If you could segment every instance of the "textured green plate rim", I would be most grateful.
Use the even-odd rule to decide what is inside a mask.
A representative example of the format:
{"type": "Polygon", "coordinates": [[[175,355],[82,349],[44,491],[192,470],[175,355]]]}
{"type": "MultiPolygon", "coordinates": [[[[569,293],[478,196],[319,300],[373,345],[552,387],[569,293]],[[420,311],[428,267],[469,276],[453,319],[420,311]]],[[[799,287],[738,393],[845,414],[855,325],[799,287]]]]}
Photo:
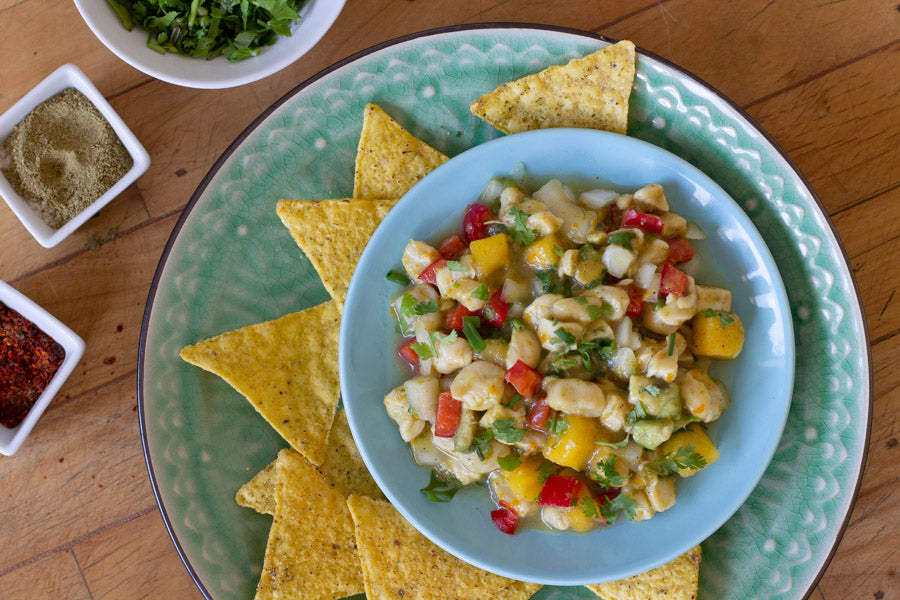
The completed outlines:
{"type": "MultiPolygon", "coordinates": [[[[706,542],[700,595],[710,598],[807,598],[836,550],[858,492],[871,429],[872,379],[869,339],[859,294],[845,251],[822,205],[794,164],[762,128],[719,92],[680,68],[641,49],[628,134],[656,143],[702,168],[730,193],[754,221],[779,263],[790,297],[798,348],[797,377],[789,422],[770,469],[742,509],[706,542]],[[809,487],[797,489],[798,477],[809,487]]],[[[155,305],[168,294],[194,291],[178,277],[166,276],[167,264],[186,250],[198,251],[197,262],[213,258],[179,234],[211,215],[193,211],[199,202],[211,213],[208,198],[223,177],[220,171],[242,157],[249,169],[253,166],[244,144],[259,141],[252,136],[265,120],[284,114],[279,109],[308,87],[354,63],[395,47],[398,55],[406,43],[455,36],[513,38],[526,32],[570,49],[559,57],[537,54],[520,75],[585,52],[610,39],[577,30],[538,25],[502,23],[450,27],[413,34],[380,44],[337,63],[294,88],[264,112],[232,143],[206,175],[183,212],[166,245],[150,289],[142,327],[138,368],[138,398],[141,436],[151,482],[166,527],[188,571],[206,598],[246,596],[247,572],[204,579],[193,564],[220,558],[205,547],[185,547],[217,526],[202,515],[193,520],[190,509],[172,499],[183,494],[203,496],[172,473],[217,467],[205,439],[195,443],[202,450],[192,457],[157,449],[156,458],[169,464],[154,466],[153,435],[196,434],[200,427],[181,422],[184,415],[154,414],[152,385],[167,391],[159,380],[159,355],[177,361],[177,347],[147,348],[160,324],[191,329],[184,315],[170,315],[172,307],[155,305]]],[[[261,321],[287,312],[283,296],[292,297],[291,311],[328,299],[318,281],[310,282],[308,276],[296,285],[266,291],[282,295],[280,299],[262,298],[254,316],[261,321]]],[[[244,443],[275,447],[278,441],[240,400],[203,398],[199,409],[204,419],[222,408],[247,418],[244,443]]],[[[437,140],[421,120],[413,132],[451,154],[497,134],[486,127],[437,140]]],[[[194,340],[221,332],[222,324],[247,325],[246,314],[225,314],[191,333],[194,340]]],[[[594,598],[582,588],[544,588],[535,599],[594,598]]],[[[189,375],[200,380],[199,389],[212,396],[234,393],[211,376],[189,375]]],[[[290,240],[257,240],[243,223],[237,236],[297,253],[290,240]]],[[[325,182],[334,197],[349,195],[349,174],[325,182]]],[[[265,534],[269,520],[257,515],[246,515],[251,538],[265,534]]],[[[228,313],[227,305],[219,303],[213,314],[228,313]]],[[[309,263],[300,255],[298,262],[308,274],[309,263]]],[[[280,137],[276,127],[267,137],[280,137]]],[[[352,171],[352,153],[345,157],[352,171]]]]}

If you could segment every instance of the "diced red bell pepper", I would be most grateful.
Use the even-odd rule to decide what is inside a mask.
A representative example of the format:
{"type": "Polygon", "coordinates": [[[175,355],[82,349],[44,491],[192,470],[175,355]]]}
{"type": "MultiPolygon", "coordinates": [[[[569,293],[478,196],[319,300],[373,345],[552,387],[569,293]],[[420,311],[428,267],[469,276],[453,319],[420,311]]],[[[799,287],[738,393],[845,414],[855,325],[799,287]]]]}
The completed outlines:
{"type": "Polygon", "coordinates": [[[491,210],[488,206],[476,203],[469,206],[464,217],[463,226],[465,238],[470,242],[487,237],[489,232],[488,222],[494,220],[494,216],[491,210]]]}
{"type": "Polygon", "coordinates": [[[434,429],[434,435],[437,437],[449,438],[454,436],[458,428],[461,416],[462,403],[452,397],[451,392],[447,391],[439,394],[434,429]]]}
{"type": "Polygon", "coordinates": [[[547,421],[548,421],[552,411],[551,407],[547,404],[545,400],[542,399],[535,402],[532,405],[527,414],[527,421],[530,426],[536,429],[545,430],[547,421]]]}
{"type": "Polygon", "coordinates": [[[680,297],[685,295],[688,288],[689,283],[687,275],[669,263],[665,263],[662,268],[659,294],[664,297],[670,294],[673,294],[680,297]]]}
{"type": "Polygon", "coordinates": [[[640,316],[643,306],[644,292],[638,285],[630,284],[624,287],[629,297],[629,303],[625,314],[632,319],[635,319],[640,316]]]}
{"type": "Polygon", "coordinates": [[[418,356],[411,346],[415,341],[414,337],[402,344],[398,349],[398,353],[401,358],[414,367],[418,365],[420,361],[418,356]]]}
{"type": "Polygon", "coordinates": [[[692,246],[688,240],[682,237],[677,237],[666,240],[669,246],[667,261],[676,264],[682,263],[690,260],[694,257],[695,252],[692,246]]]}
{"type": "Polygon", "coordinates": [[[455,234],[444,241],[438,250],[441,257],[447,260],[456,260],[464,253],[467,248],[465,241],[458,235],[455,234]]]}
{"type": "Polygon", "coordinates": [[[655,234],[663,233],[664,225],[662,219],[657,216],[643,213],[630,209],[626,214],[622,222],[622,226],[627,227],[635,227],[647,232],[655,234]]]}
{"type": "Polygon", "coordinates": [[[463,331],[463,317],[470,316],[478,316],[478,313],[472,311],[461,305],[459,305],[448,312],[445,318],[445,326],[449,329],[459,331],[463,331]]]}
{"type": "Polygon", "coordinates": [[[518,515],[513,511],[504,507],[502,507],[496,510],[491,511],[490,515],[493,523],[501,532],[511,535],[515,533],[518,520],[518,515]]]}
{"type": "Polygon", "coordinates": [[[482,320],[489,325],[496,327],[502,326],[506,318],[508,310],[508,303],[502,296],[502,288],[492,293],[482,310],[482,320]]]}
{"type": "Polygon", "coordinates": [[[547,478],[540,494],[538,502],[542,506],[570,507],[576,504],[583,482],[572,477],[558,476],[551,476],[547,478]]]}
{"type": "Polygon", "coordinates": [[[533,397],[540,387],[542,379],[542,376],[534,369],[520,360],[519,359],[510,369],[505,372],[504,379],[514,387],[518,393],[527,398],[533,397]]]}
{"type": "Polygon", "coordinates": [[[421,281],[436,285],[436,269],[443,268],[447,265],[447,260],[442,258],[436,260],[429,265],[418,275],[418,279],[421,281]]]}

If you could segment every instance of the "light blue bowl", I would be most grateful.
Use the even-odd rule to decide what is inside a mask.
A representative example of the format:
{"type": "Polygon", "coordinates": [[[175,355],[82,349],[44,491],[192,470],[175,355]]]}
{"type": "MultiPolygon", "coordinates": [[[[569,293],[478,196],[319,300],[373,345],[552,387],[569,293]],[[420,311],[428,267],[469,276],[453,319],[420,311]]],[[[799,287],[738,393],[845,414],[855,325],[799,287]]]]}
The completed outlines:
{"type": "Polygon", "coordinates": [[[787,296],[777,268],[760,235],[740,208],[713,180],[683,160],[651,144],[625,136],[592,130],[554,129],[517,134],[493,140],[460,154],[428,175],[399,201],[372,237],[353,276],[344,308],[340,339],[340,378],[343,398],[352,432],[369,470],[389,500],[422,533],[442,548],[475,566],[515,579],[553,585],[579,585],[620,579],[659,566],[697,545],[723,524],[747,498],[772,458],[787,418],[794,376],[794,338],[787,296]],[[648,183],[662,183],[673,211],[700,225],[709,237],[694,244],[703,260],[698,282],[728,287],[733,293],[733,309],[742,319],[747,333],[743,351],[737,360],[715,363],[713,373],[730,389],[733,405],[709,431],[722,457],[696,476],[679,481],[676,506],[642,523],[625,522],[583,534],[526,529],[511,537],[493,527],[489,514],[493,507],[486,486],[472,486],[459,492],[450,503],[432,503],[419,490],[428,484],[430,469],[416,466],[394,423],[387,417],[381,399],[409,374],[394,352],[400,341],[387,306],[402,288],[384,279],[389,270],[399,268],[403,248],[411,238],[436,243],[447,233],[460,230],[464,207],[475,201],[488,178],[508,175],[522,164],[536,183],[555,177],[567,182],[632,191],[648,183]]]}

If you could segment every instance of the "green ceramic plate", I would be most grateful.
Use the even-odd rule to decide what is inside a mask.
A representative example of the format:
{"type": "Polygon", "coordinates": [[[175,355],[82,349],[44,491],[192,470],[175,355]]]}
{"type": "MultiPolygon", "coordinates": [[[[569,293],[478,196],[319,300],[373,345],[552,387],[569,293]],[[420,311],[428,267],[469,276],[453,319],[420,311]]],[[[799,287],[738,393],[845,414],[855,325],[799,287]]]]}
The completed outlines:
{"type": "MultiPolygon", "coordinates": [[[[500,134],[468,113],[469,102],[498,84],[593,51],[605,42],[596,36],[569,30],[503,25],[452,28],[403,38],[352,56],[297,87],[264,113],[226,151],[198,188],[169,240],[150,291],[141,338],[138,386],[142,437],[152,483],[167,526],[187,568],[205,596],[219,600],[252,598],[260,571],[270,519],[234,505],[234,491],[271,460],[284,444],[246,401],[218,378],[184,363],[177,356],[182,346],[227,330],[273,318],[322,302],[328,298],[308,260],[302,255],[274,213],[279,198],[313,199],[349,197],[363,105],[376,101],[414,134],[451,156],[500,134]]],[[[719,600],[802,599],[811,591],[839,542],[857,491],[868,438],[871,408],[871,367],[864,319],[848,260],[817,198],[788,158],[761,129],[727,99],[693,76],[650,54],[640,52],[628,133],[671,151],[705,171],[740,204],[763,235],[787,284],[798,351],[792,406],[783,437],[770,466],[750,498],[726,524],[705,541],[700,597],[719,600]]],[[[583,588],[545,587],[535,599],[596,598],[583,588]]]]}

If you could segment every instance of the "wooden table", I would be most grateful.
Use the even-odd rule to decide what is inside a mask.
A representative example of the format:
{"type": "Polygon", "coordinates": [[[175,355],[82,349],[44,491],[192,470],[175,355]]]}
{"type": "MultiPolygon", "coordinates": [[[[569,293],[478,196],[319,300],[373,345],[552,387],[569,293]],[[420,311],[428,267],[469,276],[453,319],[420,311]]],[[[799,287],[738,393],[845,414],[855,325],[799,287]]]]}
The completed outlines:
{"type": "Polygon", "coordinates": [[[898,482],[897,414],[900,407],[900,370],[894,365],[900,350],[900,297],[895,298],[900,273],[900,95],[900,14],[895,2],[886,0],[745,0],[737,3],[718,0],[471,0],[456,2],[417,0],[350,0],[333,28],[307,56],[275,76],[236,89],[209,91],[181,88],[152,79],[121,62],[92,35],[71,3],[51,0],[0,0],[0,111],[5,110],[60,64],[72,61],[85,71],[146,146],[153,160],[150,171],[82,229],[54,249],[40,248],[5,205],[0,206],[0,277],[48,309],[86,339],[87,349],[82,362],[17,455],[0,461],[0,597],[17,599],[200,598],[166,533],[149,484],[138,432],[136,373],[139,331],[150,282],[164,244],[189,197],[216,159],[255,116],[299,82],[349,54],[400,35],[445,25],[494,21],[520,21],[575,27],[635,42],[693,72],[735,101],[767,130],[799,166],[823,202],[843,239],[860,287],[871,338],[875,377],[873,422],[866,474],[845,536],[812,597],[831,599],[896,598],[900,540],[900,486],[898,482]]]}

